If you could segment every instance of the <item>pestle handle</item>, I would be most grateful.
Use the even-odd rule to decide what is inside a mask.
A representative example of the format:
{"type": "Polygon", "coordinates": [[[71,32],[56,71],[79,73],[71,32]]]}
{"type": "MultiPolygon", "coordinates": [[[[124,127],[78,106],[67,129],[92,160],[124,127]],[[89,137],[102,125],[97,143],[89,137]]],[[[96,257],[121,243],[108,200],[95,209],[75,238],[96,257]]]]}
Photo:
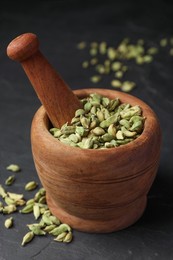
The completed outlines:
{"type": "Polygon", "coordinates": [[[20,62],[25,72],[36,92],[38,97],[45,108],[50,120],[54,127],[61,127],[64,123],[69,122],[70,124],[72,117],[73,119],[76,109],[81,108],[81,104],[77,97],[68,86],[47,60],[42,54],[39,50],[39,43],[38,39],[36,35],[32,33],[26,33],[21,35],[16,38],[8,45],[7,50],[7,55],[13,60],[20,62]]]}

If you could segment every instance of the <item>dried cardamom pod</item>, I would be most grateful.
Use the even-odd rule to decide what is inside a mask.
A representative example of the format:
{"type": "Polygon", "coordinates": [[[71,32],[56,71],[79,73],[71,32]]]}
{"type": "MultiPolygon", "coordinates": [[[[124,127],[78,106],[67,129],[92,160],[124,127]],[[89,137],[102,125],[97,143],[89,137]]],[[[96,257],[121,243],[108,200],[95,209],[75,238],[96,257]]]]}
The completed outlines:
{"type": "Polygon", "coordinates": [[[2,212],[4,213],[2,214],[10,214],[16,211],[17,209],[15,205],[12,204],[4,207],[2,212]]]}
{"type": "Polygon", "coordinates": [[[13,225],[13,217],[9,217],[11,218],[6,219],[4,223],[4,226],[8,229],[12,227],[13,225]]]}
{"type": "Polygon", "coordinates": [[[25,190],[27,191],[31,191],[35,189],[38,185],[35,181],[32,181],[28,182],[25,186],[25,190]]]}
{"type": "Polygon", "coordinates": [[[69,231],[63,240],[63,242],[68,243],[70,243],[72,240],[72,232],[70,230],[70,233],[69,231]]]}
{"type": "Polygon", "coordinates": [[[27,214],[33,212],[33,208],[34,204],[31,203],[31,204],[26,205],[24,208],[19,211],[20,213],[27,214]]]}
{"type": "Polygon", "coordinates": [[[68,233],[67,232],[63,232],[60,234],[55,238],[54,237],[54,241],[63,242],[63,241],[68,233]]]}
{"type": "Polygon", "coordinates": [[[9,186],[12,185],[15,180],[15,176],[13,175],[11,176],[10,176],[6,179],[5,184],[9,186]]]}
{"type": "Polygon", "coordinates": [[[20,166],[19,166],[16,164],[11,164],[5,168],[8,170],[14,172],[19,172],[21,170],[20,166]]]}
{"type": "Polygon", "coordinates": [[[30,230],[35,234],[33,235],[42,235],[40,236],[45,235],[46,235],[46,232],[40,228],[42,227],[37,223],[34,224],[29,224],[27,225],[30,230]]]}
{"type": "Polygon", "coordinates": [[[5,190],[2,186],[1,184],[0,187],[0,195],[3,199],[4,198],[8,195],[7,194],[5,190]]]}
{"type": "Polygon", "coordinates": [[[23,246],[31,241],[34,237],[34,233],[31,231],[27,233],[23,238],[21,245],[23,246]]]}
{"type": "Polygon", "coordinates": [[[58,236],[60,234],[64,232],[68,232],[66,231],[70,232],[71,231],[71,227],[67,224],[62,224],[60,225],[51,231],[50,234],[55,235],[53,236],[58,236]]]}
{"type": "Polygon", "coordinates": [[[40,214],[40,209],[38,204],[36,202],[33,207],[33,213],[36,220],[38,219],[41,213],[40,214]]]}

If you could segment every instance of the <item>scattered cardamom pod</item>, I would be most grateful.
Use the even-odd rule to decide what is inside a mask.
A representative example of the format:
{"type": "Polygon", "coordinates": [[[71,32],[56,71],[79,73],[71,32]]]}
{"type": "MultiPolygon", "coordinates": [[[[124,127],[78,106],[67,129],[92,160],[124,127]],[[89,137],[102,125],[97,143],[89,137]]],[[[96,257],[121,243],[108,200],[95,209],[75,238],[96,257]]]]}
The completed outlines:
{"type": "Polygon", "coordinates": [[[10,176],[6,179],[5,184],[9,186],[12,185],[15,180],[15,176],[13,175],[11,176],[10,176]]]}
{"type": "MultiPolygon", "coordinates": [[[[128,68],[125,62],[134,61],[138,65],[142,66],[144,64],[153,62],[154,58],[159,51],[159,47],[153,46],[147,48],[148,44],[145,43],[144,39],[138,39],[134,44],[129,38],[125,38],[116,46],[109,46],[107,42],[103,41],[104,42],[91,42],[91,44],[87,44],[86,42],[80,42],[77,46],[78,49],[82,49],[86,48],[89,54],[94,57],[89,61],[82,61],[82,68],[87,68],[92,67],[99,75],[94,75],[90,77],[91,82],[95,84],[99,83],[103,78],[106,75],[114,73],[116,79],[120,79],[124,77],[128,68]]],[[[166,37],[161,39],[159,44],[161,48],[169,46],[169,54],[173,57],[173,37],[167,38],[166,37]]],[[[124,85],[113,80],[110,83],[113,88],[119,88],[125,92],[129,92],[133,90],[136,85],[135,81],[132,86],[124,85]]]]}
{"type": "Polygon", "coordinates": [[[4,198],[8,195],[7,194],[5,190],[2,186],[1,184],[0,187],[0,195],[3,199],[4,198]]]}
{"type": "Polygon", "coordinates": [[[21,245],[23,246],[31,241],[34,237],[34,233],[31,231],[27,233],[23,238],[21,245]]]}
{"type": "Polygon", "coordinates": [[[10,214],[16,211],[17,211],[17,207],[13,204],[9,205],[3,207],[3,212],[2,210],[3,214],[10,214]]]}
{"type": "Polygon", "coordinates": [[[20,166],[19,166],[16,164],[11,164],[5,168],[8,170],[14,172],[19,172],[21,170],[20,166]]]}
{"type": "Polygon", "coordinates": [[[36,220],[38,219],[41,213],[40,214],[40,209],[38,204],[36,202],[33,207],[33,213],[36,220]]]}
{"type": "Polygon", "coordinates": [[[11,216],[10,218],[6,219],[4,223],[4,226],[8,229],[12,227],[13,225],[13,219],[11,216]]]}
{"type": "Polygon", "coordinates": [[[33,210],[34,204],[29,204],[27,205],[22,209],[19,211],[20,213],[27,214],[33,212],[33,210]]]}
{"type": "Polygon", "coordinates": [[[27,191],[31,191],[35,189],[38,185],[35,181],[32,181],[28,182],[25,186],[25,190],[27,191]]]}

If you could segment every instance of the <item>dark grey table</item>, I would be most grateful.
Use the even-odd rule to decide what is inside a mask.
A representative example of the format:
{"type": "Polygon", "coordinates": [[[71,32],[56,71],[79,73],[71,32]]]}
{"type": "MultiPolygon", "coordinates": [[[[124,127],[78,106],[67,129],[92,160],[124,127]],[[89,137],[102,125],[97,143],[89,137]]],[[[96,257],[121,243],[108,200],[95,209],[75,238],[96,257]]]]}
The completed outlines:
{"type": "MultiPolygon", "coordinates": [[[[130,37],[134,42],[137,38],[142,38],[151,45],[157,45],[162,37],[173,37],[173,6],[170,1],[152,1],[148,3],[140,1],[100,1],[43,1],[28,2],[20,5],[16,2],[4,1],[0,8],[0,183],[4,184],[5,179],[11,174],[4,169],[11,163],[18,163],[22,169],[21,173],[16,173],[16,180],[13,186],[8,188],[9,191],[23,193],[23,188],[26,182],[33,180],[39,182],[32,158],[30,142],[30,127],[33,116],[40,104],[31,86],[19,64],[11,61],[6,54],[6,47],[13,38],[24,32],[32,32],[37,34],[41,43],[41,50],[53,65],[73,89],[81,88],[96,87],[112,89],[110,85],[110,78],[95,85],[88,80],[91,75],[91,70],[86,71],[81,68],[81,62],[88,57],[87,51],[79,52],[76,48],[76,44],[83,40],[88,42],[95,41],[106,41],[110,44],[115,45],[125,37],[130,37]]],[[[160,259],[173,259],[173,165],[172,161],[173,151],[173,75],[172,71],[173,59],[168,53],[168,47],[158,53],[153,63],[140,67],[131,62],[129,78],[136,81],[137,87],[130,93],[146,101],[155,111],[160,121],[163,135],[163,140],[160,165],[157,176],[148,196],[148,204],[145,212],[141,219],[132,226],[124,230],[109,234],[91,234],[74,231],[74,239],[71,244],[55,243],[51,237],[38,237],[25,247],[21,247],[21,239],[27,231],[26,224],[34,222],[32,215],[14,214],[15,223],[14,228],[7,231],[4,227],[5,216],[0,215],[0,260],[46,259],[51,260],[87,259],[96,260],[135,259],[139,260],[160,259]]],[[[26,199],[32,196],[25,192],[26,199]]]]}

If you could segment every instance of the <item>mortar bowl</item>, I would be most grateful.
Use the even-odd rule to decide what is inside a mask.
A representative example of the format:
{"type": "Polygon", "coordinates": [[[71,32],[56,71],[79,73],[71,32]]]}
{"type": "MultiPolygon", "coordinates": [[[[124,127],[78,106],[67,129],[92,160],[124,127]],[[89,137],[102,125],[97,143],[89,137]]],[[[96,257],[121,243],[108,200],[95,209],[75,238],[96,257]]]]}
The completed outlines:
{"type": "Polygon", "coordinates": [[[146,118],[143,131],[141,135],[130,143],[115,148],[101,149],[83,149],[66,145],[61,142],[51,135],[49,131],[51,124],[43,106],[39,108],[34,117],[32,122],[31,133],[31,143],[34,163],[41,182],[46,191],[47,201],[50,211],[63,222],[67,223],[74,229],[86,232],[93,232],[104,233],[111,232],[123,229],[135,223],[142,215],[146,207],[147,201],[147,195],[156,176],[160,159],[161,133],[160,126],[156,115],[152,109],[145,103],[141,100],[131,95],[118,91],[103,89],[81,89],[73,92],[81,99],[92,93],[98,93],[111,99],[119,97],[122,103],[128,103],[132,105],[138,105],[142,108],[143,114],[146,118]]]}

